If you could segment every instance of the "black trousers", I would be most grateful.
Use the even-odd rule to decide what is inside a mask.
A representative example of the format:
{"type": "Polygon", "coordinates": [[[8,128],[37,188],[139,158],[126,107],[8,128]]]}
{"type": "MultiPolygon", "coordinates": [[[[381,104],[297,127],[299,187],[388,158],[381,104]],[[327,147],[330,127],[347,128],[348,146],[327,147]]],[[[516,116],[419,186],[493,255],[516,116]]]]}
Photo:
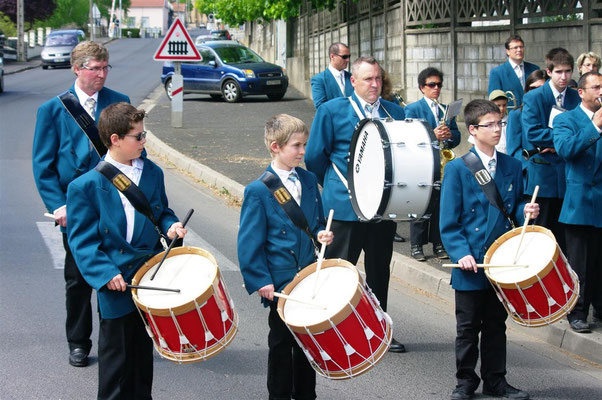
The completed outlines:
{"type": "MultiPolygon", "coordinates": [[[[564,253],[566,254],[567,246],[566,248],[565,229],[563,224],[559,222],[560,213],[562,208],[563,199],[557,198],[552,198],[538,197],[536,201],[540,207],[540,212],[535,222],[536,225],[543,226],[551,230],[555,237],[558,244],[564,253]]],[[[528,201],[530,201],[530,195],[528,201]]]]}
{"type": "Polygon", "coordinates": [[[356,265],[362,249],[365,254],[365,263],[366,281],[380,303],[382,309],[386,312],[387,306],[388,289],[390,274],[390,265],[393,248],[393,238],[396,231],[396,225],[395,221],[366,222],[338,221],[334,220],[330,226],[335,238],[332,244],[326,247],[325,258],[342,258],[356,265]]]}
{"type": "Polygon", "coordinates": [[[580,285],[579,298],[574,308],[568,316],[569,321],[580,319],[586,321],[589,313],[589,308],[593,301],[597,313],[602,313],[602,304],[600,304],[600,297],[594,296],[602,290],[602,228],[598,228],[591,226],[565,224],[566,233],[567,255],[569,263],[578,276],[580,285]]]}
{"type": "Polygon", "coordinates": [[[479,354],[479,334],[480,334],[481,370],[481,378],[487,387],[494,390],[505,381],[506,369],[506,328],[505,321],[507,317],[507,313],[502,304],[498,299],[493,289],[466,291],[455,290],[455,303],[457,327],[457,335],[455,343],[456,363],[457,370],[456,375],[458,386],[462,386],[470,392],[474,392],[479,385],[480,379],[475,370],[479,354]]]}
{"type": "Polygon", "coordinates": [[[267,384],[270,400],[289,400],[293,398],[297,400],[312,400],[316,399],[315,387],[316,383],[316,374],[302,350],[289,330],[276,311],[276,303],[271,302],[268,322],[270,329],[268,337],[269,352],[268,357],[268,369],[267,384]]]}
{"type": "Polygon", "coordinates": [[[66,294],[66,334],[70,350],[77,348],[83,348],[89,351],[92,345],[90,338],[92,331],[92,318],[91,299],[92,289],[82,276],[75,262],[67,241],[67,234],[63,233],[62,239],[64,248],[66,253],[64,267],[64,274],[66,294]]]}
{"type": "Polygon", "coordinates": [[[440,230],[439,228],[440,206],[440,190],[433,190],[432,195],[432,213],[430,218],[420,218],[410,223],[410,241],[411,245],[423,245],[429,243],[433,243],[435,245],[441,244],[440,230]]]}
{"type": "Polygon", "coordinates": [[[152,342],[137,311],[135,311],[122,317],[114,319],[100,319],[100,327],[98,347],[99,380],[98,393],[98,399],[125,400],[134,400],[151,399],[153,372],[153,349],[152,342]]]}

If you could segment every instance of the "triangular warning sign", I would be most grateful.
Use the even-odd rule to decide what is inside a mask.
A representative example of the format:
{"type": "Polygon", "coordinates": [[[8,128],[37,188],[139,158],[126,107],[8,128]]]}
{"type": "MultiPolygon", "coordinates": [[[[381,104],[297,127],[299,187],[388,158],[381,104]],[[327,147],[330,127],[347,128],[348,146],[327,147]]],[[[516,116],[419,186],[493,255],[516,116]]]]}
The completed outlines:
{"type": "Polygon", "coordinates": [[[201,60],[202,58],[181,21],[177,18],[176,18],[154,56],[154,60],[170,60],[174,61],[187,60],[201,60]]]}

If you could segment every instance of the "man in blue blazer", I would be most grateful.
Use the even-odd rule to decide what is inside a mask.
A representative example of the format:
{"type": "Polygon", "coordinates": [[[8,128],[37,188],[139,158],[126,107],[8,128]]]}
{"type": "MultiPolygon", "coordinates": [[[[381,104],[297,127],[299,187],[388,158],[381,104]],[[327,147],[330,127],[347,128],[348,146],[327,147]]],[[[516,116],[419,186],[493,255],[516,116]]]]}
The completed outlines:
{"type": "MultiPolygon", "coordinates": [[[[343,182],[335,170],[334,164],[343,178],[347,177],[347,159],[354,130],[359,121],[365,118],[385,118],[389,116],[397,120],[402,120],[406,117],[404,111],[400,106],[380,98],[382,87],[382,69],[374,57],[359,57],[353,64],[351,81],[355,91],[352,96],[333,99],[318,108],[312,125],[305,158],[307,169],[317,175],[318,182],[323,186],[322,199],[325,210],[334,209],[334,219],[332,223],[332,231],[338,239],[326,249],[326,258],[342,258],[355,264],[363,248],[365,256],[365,266],[367,283],[378,299],[382,307],[386,312],[390,267],[396,223],[392,221],[372,222],[360,222],[352,207],[347,187],[347,182],[343,182]],[[357,106],[356,112],[353,105],[357,106]]],[[[395,339],[389,351],[404,352],[406,348],[395,339]]]]}
{"type": "Polygon", "coordinates": [[[602,303],[596,293],[602,290],[602,217],[602,149],[602,75],[597,72],[588,72],[581,77],[578,84],[578,93],[582,100],[580,106],[557,117],[554,121],[554,144],[558,154],[566,163],[566,175],[567,183],[566,192],[559,220],[565,225],[566,235],[567,256],[571,266],[576,272],[579,278],[580,288],[579,298],[574,308],[568,316],[571,327],[576,332],[585,333],[592,332],[587,320],[590,304],[594,305],[594,316],[602,320],[602,303]]]}
{"type": "MultiPolygon", "coordinates": [[[[407,118],[423,119],[433,128],[435,135],[440,142],[446,142],[449,148],[454,148],[460,143],[461,135],[456,123],[455,116],[448,125],[439,123],[445,112],[437,104],[443,84],[443,73],[435,68],[429,67],[420,72],[418,78],[418,84],[420,91],[425,95],[422,99],[407,106],[404,110],[407,118]]],[[[433,191],[433,199],[435,210],[430,218],[421,218],[411,222],[410,228],[411,256],[418,261],[426,261],[422,246],[429,242],[433,243],[433,252],[440,259],[449,258],[441,241],[439,230],[439,191],[433,191]]]]}
{"type": "MultiPolygon", "coordinates": [[[[48,211],[54,214],[56,223],[60,225],[63,236],[63,245],[66,252],[64,273],[66,284],[66,334],[70,350],[69,363],[74,366],[82,367],[87,365],[87,356],[91,347],[90,335],[92,331],[91,288],[81,276],[67,243],[66,228],[67,213],[66,208],[66,194],[69,183],[79,176],[95,167],[99,160],[99,156],[93,148],[89,139],[63,105],[57,96],[41,105],[38,110],[33,145],[32,161],[34,178],[40,195],[48,211]]],[[[122,101],[129,102],[127,95],[103,87],[110,69],[108,51],[103,45],[85,40],[74,48],[71,58],[72,69],[77,78],[74,84],[69,90],[86,110],[96,121],[104,108],[113,103],[122,101]]]]}
{"type": "MultiPolygon", "coordinates": [[[[457,385],[452,394],[451,399],[470,399],[483,379],[483,394],[516,399],[529,399],[528,393],[510,386],[506,380],[506,347],[505,322],[507,314],[482,270],[477,268],[477,263],[482,263],[487,249],[498,237],[513,227],[500,210],[490,204],[476,179],[470,171],[462,157],[449,162],[446,166],[442,185],[440,222],[441,238],[453,262],[460,265],[452,271],[451,283],[455,291],[455,302],[457,325],[457,333],[455,345],[457,373],[457,385]],[[475,371],[479,353],[479,335],[480,333],[481,369],[480,378],[475,371]]],[[[480,160],[491,176],[509,213],[520,223],[524,220],[523,212],[530,212],[536,217],[540,209],[537,204],[524,205],[521,167],[520,162],[505,154],[496,151],[495,146],[500,141],[502,120],[498,106],[488,100],[472,100],[465,108],[464,116],[468,130],[475,140],[475,145],[471,150],[480,160]]]]}
{"type": "Polygon", "coordinates": [[[514,95],[516,99],[516,107],[520,107],[523,101],[524,88],[526,79],[532,72],[539,69],[537,65],[524,61],[525,47],[522,38],[518,35],[511,35],[505,42],[505,50],[509,61],[494,68],[490,71],[488,89],[488,95],[494,90],[511,91],[514,95]]]}
{"type": "MultiPolygon", "coordinates": [[[[151,399],[153,371],[152,343],[133,301],[131,293],[126,287],[143,263],[163,250],[159,235],[150,219],[136,210],[125,196],[100,171],[92,170],[75,180],[68,186],[67,197],[68,216],[67,220],[68,242],[78,267],[86,281],[97,291],[98,307],[100,315],[98,350],[98,364],[99,372],[98,399],[151,399]]],[[[120,102],[107,107],[101,114],[99,125],[100,137],[109,150],[104,159],[140,189],[147,201],[161,232],[171,239],[184,236],[186,231],[168,205],[165,189],[163,173],[160,168],[142,155],[146,141],[143,120],[145,113],[125,102],[120,102]]]]}
{"type": "Polygon", "coordinates": [[[562,48],[556,48],[549,51],[546,57],[547,70],[550,80],[542,86],[527,93],[524,99],[524,105],[521,118],[524,138],[523,142],[528,144],[531,148],[541,148],[542,152],[530,158],[529,163],[526,193],[532,196],[535,186],[539,185],[538,201],[541,206],[541,212],[536,223],[549,229],[553,232],[561,249],[566,250],[564,235],[564,229],[558,222],[566,187],[565,170],[565,163],[556,153],[554,146],[553,131],[549,126],[551,113],[554,106],[567,110],[572,110],[579,104],[580,99],[576,90],[568,87],[573,69],[574,61],[569,52],[562,48]]]}
{"type": "Polygon", "coordinates": [[[351,74],[346,70],[348,66],[350,58],[350,50],[344,43],[334,43],[329,48],[330,63],[327,69],[311,78],[312,97],[316,110],[321,104],[338,97],[349,97],[353,92],[353,88],[350,80],[351,74]]]}

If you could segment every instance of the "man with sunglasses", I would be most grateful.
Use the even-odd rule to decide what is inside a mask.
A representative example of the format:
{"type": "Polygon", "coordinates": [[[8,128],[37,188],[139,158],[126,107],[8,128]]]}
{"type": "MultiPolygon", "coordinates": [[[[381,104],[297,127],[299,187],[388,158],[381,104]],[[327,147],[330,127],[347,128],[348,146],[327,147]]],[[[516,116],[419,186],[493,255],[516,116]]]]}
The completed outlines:
{"type": "MultiPolygon", "coordinates": [[[[424,97],[420,100],[410,104],[405,108],[406,118],[424,119],[433,129],[438,140],[448,142],[448,148],[454,148],[460,143],[461,135],[454,118],[449,122],[449,126],[441,123],[444,113],[444,105],[437,105],[443,85],[443,73],[435,68],[430,67],[421,71],[418,76],[418,86],[424,97]]],[[[438,259],[448,259],[448,254],[442,244],[439,229],[439,191],[433,191],[434,210],[430,218],[420,218],[410,223],[411,256],[418,261],[426,261],[422,246],[430,241],[433,245],[433,252],[438,259]]]]}
{"type": "MultiPolygon", "coordinates": [[[[74,367],[85,367],[88,363],[88,355],[92,344],[90,338],[92,330],[92,310],[90,301],[92,289],[82,276],[73,258],[67,239],[66,231],[67,221],[66,194],[69,183],[79,176],[94,168],[100,159],[91,141],[78,124],[57,95],[40,106],[38,110],[34,136],[32,158],[34,178],[40,195],[48,211],[52,213],[63,234],[63,244],[66,254],[65,259],[64,276],[66,283],[66,334],[70,351],[69,362],[74,367]]],[[[110,68],[108,51],[103,45],[90,41],[83,41],[74,48],[71,55],[71,68],[77,77],[72,87],[68,90],[91,119],[96,121],[102,110],[112,103],[121,102],[129,102],[129,97],[123,94],[104,87],[110,68]]]]}
{"type": "Polygon", "coordinates": [[[594,317],[602,320],[602,305],[599,297],[595,297],[596,292],[602,289],[602,214],[599,208],[602,202],[602,76],[599,72],[587,72],[578,81],[578,93],[581,99],[581,104],[572,110],[559,115],[554,121],[553,135],[555,148],[558,154],[565,162],[567,185],[559,221],[564,224],[568,261],[579,277],[580,288],[578,301],[568,317],[572,330],[581,333],[588,333],[592,331],[587,321],[590,305],[594,305],[594,317]]]}
{"type": "Polygon", "coordinates": [[[350,50],[344,43],[334,43],[329,48],[330,63],[327,69],[311,78],[312,98],[316,109],[325,102],[338,97],[349,97],[353,92],[353,87],[350,80],[351,74],[346,70],[349,64],[350,56],[350,50]]]}
{"type": "Polygon", "coordinates": [[[523,40],[519,35],[512,35],[505,41],[505,49],[508,61],[494,68],[490,71],[488,88],[488,96],[494,90],[499,89],[505,92],[510,91],[516,96],[516,106],[519,107],[522,103],[524,92],[525,81],[530,74],[539,68],[537,65],[524,61],[525,47],[523,40]]]}

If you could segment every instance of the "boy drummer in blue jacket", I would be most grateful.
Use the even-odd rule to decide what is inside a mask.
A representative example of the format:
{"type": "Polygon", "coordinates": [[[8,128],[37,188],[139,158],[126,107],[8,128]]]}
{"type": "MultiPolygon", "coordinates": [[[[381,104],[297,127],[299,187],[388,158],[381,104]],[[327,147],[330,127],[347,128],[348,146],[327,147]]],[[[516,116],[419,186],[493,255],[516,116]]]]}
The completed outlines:
{"type": "MultiPolygon", "coordinates": [[[[79,269],[87,282],[97,291],[100,316],[100,326],[98,350],[99,376],[98,399],[151,399],[153,368],[152,344],[129,291],[126,287],[142,264],[162,250],[155,227],[148,218],[136,211],[129,201],[106,177],[96,170],[91,170],[75,180],[67,187],[67,226],[68,241],[79,269]]],[[[142,155],[146,133],[143,125],[144,111],[138,110],[128,103],[120,102],[105,108],[100,115],[98,126],[100,138],[109,150],[103,161],[111,164],[138,186],[146,198],[162,232],[172,239],[177,235],[182,238],[187,232],[168,205],[164,184],[163,173],[159,167],[142,155]]]]}
{"type": "Polygon", "coordinates": [[[264,141],[273,159],[263,176],[246,186],[241,213],[238,240],[238,258],[246,289],[250,294],[257,291],[265,307],[270,306],[268,321],[270,329],[268,337],[269,352],[267,385],[270,399],[291,399],[291,395],[298,400],[315,399],[315,372],[287,327],[278,315],[274,292],[282,290],[294,277],[296,273],[316,260],[314,240],[330,245],[334,234],[319,229],[324,229],[323,209],[315,175],[299,167],[304,155],[309,133],[302,121],[289,115],[279,114],[266,121],[264,141]],[[288,205],[300,208],[313,240],[290,219],[264,180],[271,178],[274,184],[287,190],[280,189],[280,202],[284,198],[288,205]]]}

